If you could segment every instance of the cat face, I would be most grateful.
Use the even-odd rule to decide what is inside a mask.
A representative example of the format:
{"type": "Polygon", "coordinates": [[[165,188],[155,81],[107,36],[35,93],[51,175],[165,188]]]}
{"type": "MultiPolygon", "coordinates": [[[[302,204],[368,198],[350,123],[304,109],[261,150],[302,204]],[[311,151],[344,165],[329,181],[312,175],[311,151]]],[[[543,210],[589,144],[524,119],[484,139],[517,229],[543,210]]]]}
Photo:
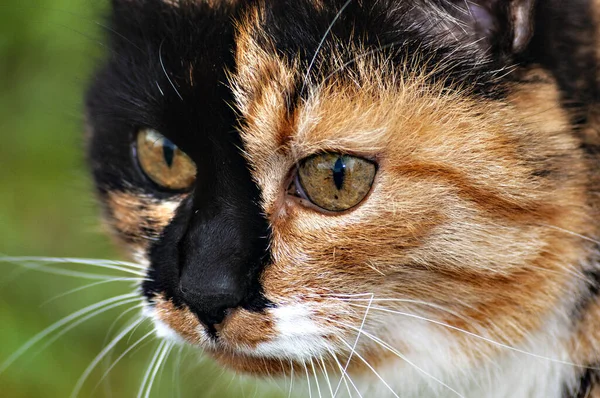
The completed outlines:
{"type": "Polygon", "coordinates": [[[98,73],[88,95],[89,156],[107,223],[128,252],[148,267],[148,281],[141,287],[160,334],[197,345],[231,368],[255,374],[287,373],[311,363],[338,371],[348,362],[352,372],[397,361],[430,358],[440,366],[462,363],[474,366],[499,348],[468,334],[481,334],[503,344],[518,344],[547,324],[550,315],[571,303],[564,293],[578,286],[572,270],[587,256],[587,244],[575,235],[591,234],[587,168],[552,77],[532,66],[523,70],[507,69],[529,38],[529,1],[514,2],[519,7],[506,9],[494,2],[467,10],[462,5],[439,2],[296,1],[200,2],[114,1],[112,51],[105,67],[98,73]]]}

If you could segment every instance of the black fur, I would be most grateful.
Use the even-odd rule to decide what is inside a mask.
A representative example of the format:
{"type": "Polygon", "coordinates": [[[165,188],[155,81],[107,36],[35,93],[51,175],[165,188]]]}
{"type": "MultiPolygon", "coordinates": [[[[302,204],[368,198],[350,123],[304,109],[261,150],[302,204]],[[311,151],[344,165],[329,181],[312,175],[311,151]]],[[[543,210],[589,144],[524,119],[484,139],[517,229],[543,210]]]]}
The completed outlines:
{"type": "Polygon", "coordinates": [[[533,62],[537,62],[553,73],[562,91],[564,104],[574,111],[574,122],[584,125],[587,120],[587,105],[598,103],[599,95],[596,77],[598,69],[596,54],[596,27],[593,19],[592,0],[571,0],[567,2],[560,0],[538,0],[535,23],[536,32],[529,47],[528,55],[533,62]]]}
{"type": "Polygon", "coordinates": [[[260,293],[259,275],[268,257],[267,243],[269,234],[266,221],[258,206],[259,191],[239,150],[242,146],[236,127],[234,112],[230,107],[231,93],[226,84],[225,68],[233,68],[233,27],[228,11],[191,3],[180,9],[174,8],[155,0],[140,2],[115,2],[110,26],[113,31],[110,42],[111,53],[105,67],[98,73],[88,94],[87,104],[89,120],[94,132],[89,147],[89,156],[97,185],[101,194],[109,191],[126,190],[166,198],[174,193],[159,189],[141,173],[131,149],[138,128],[151,127],[161,132],[191,157],[198,166],[197,180],[188,198],[180,207],[175,218],[151,249],[150,281],[143,285],[144,294],[151,299],[156,294],[164,294],[178,305],[187,304],[207,326],[220,322],[227,308],[240,306],[260,311],[267,303],[260,293]],[[224,291],[224,281],[229,281],[224,291]]]}
{"type": "Polygon", "coordinates": [[[597,369],[600,368],[600,364],[594,364],[589,366],[589,368],[584,370],[581,374],[579,379],[574,390],[567,387],[564,388],[563,398],[592,398],[591,394],[594,388],[600,385],[600,371],[597,369]]]}

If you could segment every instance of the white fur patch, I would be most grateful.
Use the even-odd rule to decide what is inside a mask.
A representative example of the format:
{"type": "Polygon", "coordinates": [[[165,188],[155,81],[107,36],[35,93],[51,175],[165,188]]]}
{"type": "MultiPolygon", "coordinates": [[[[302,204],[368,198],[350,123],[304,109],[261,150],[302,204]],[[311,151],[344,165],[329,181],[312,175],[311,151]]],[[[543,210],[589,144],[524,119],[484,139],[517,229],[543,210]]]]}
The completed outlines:
{"type": "Polygon", "coordinates": [[[142,310],[142,314],[146,317],[151,319],[154,325],[155,333],[157,337],[177,343],[184,343],[184,340],[170,327],[160,319],[157,314],[155,309],[148,305],[145,305],[142,310]]]}
{"type": "Polygon", "coordinates": [[[322,355],[332,348],[329,342],[323,337],[327,334],[327,330],[321,327],[311,319],[312,312],[307,304],[294,304],[283,306],[270,310],[270,314],[273,315],[275,328],[278,336],[271,341],[259,344],[251,354],[274,358],[292,359],[300,361],[308,361],[313,357],[318,357],[322,355]]]}
{"type": "MultiPolygon", "coordinates": [[[[495,346],[499,351],[475,360],[472,352],[464,352],[464,343],[460,344],[456,337],[460,332],[450,330],[442,325],[415,318],[393,316],[385,319],[385,330],[364,330],[394,347],[410,347],[399,353],[404,357],[386,361],[384,366],[374,368],[381,380],[373,372],[353,377],[353,381],[360,389],[362,396],[384,398],[398,396],[404,398],[460,397],[471,398],[559,398],[563,396],[565,384],[570,386],[577,378],[578,367],[573,365],[567,348],[571,333],[568,312],[573,305],[572,298],[563,303],[538,331],[531,334],[525,342],[513,348],[499,346],[491,342],[472,335],[467,335],[467,344],[472,341],[471,349],[484,345],[495,346]]],[[[369,337],[361,336],[361,342],[369,337]]]]}

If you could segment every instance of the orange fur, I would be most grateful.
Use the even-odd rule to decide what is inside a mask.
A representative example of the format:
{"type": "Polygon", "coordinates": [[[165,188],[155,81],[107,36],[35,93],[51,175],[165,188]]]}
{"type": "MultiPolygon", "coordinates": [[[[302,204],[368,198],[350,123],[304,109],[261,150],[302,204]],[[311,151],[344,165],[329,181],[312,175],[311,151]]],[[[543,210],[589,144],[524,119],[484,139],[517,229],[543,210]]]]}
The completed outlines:
{"type": "Polygon", "coordinates": [[[107,194],[106,203],[110,213],[106,220],[110,228],[115,232],[117,237],[123,244],[136,246],[136,248],[147,249],[149,242],[159,237],[161,232],[169,223],[174,215],[177,204],[183,199],[184,195],[181,195],[170,202],[163,202],[150,197],[133,193],[112,191],[107,194]]]}

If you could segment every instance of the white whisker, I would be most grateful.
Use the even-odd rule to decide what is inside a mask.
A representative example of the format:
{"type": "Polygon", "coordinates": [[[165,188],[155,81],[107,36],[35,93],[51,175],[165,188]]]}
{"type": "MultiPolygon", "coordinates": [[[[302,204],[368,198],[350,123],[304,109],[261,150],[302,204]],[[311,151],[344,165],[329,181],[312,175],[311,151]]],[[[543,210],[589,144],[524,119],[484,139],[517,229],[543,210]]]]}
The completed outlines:
{"type": "Polygon", "coordinates": [[[107,376],[110,372],[120,361],[123,358],[130,352],[155,332],[152,330],[140,338],[131,345],[114,361],[111,364],[102,376],[96,385],[94,390],[98,388],[98,387],[107,376]]]}
{"type": "MultiPolygon", "coordinates": [[[[379,307],[371,306],[371,310],[378,310],[417,319],[428,322],[454,330],[489,343],[496,346],[518,353],[545,360],[556,363],[585,369],[600,370],[600,367],[591,367],[566,361],[556,359],[547,357],[519,349],[491,339],[445,323],[417,315],[388,309],[379,307]]],[[[358,304],[349,304],[358,307],[366,307],[358,304]]]]}
{"type": "Polygon", "coordinates": [[[380,46],[360,54],[342,65],[330,73],[323,79],[323,84],[338,72],[342,70],[348,66],[358,61],[362,58],[366,57],[377,52],[396,46],[403,42],[394,42],[386,45],[380,46]]]}
{"type": "MultiPolygon", "coordinates": [[[[363,398],[359,390],[341,364],[334,351],[329,350],[330,354],[336,363],[341,372],[340,384],[343,381],[346,387],[349,397],[351,398],[352,396],[348,383],[349,382],[358,394],[360,398],[363,398]]],[[[338,391],[337,388],[333,395],[334,398],[336,397],[338,391]]]]}
{"type": "MultiPolygon", "coordinates": [[[[45,349],[65,334],[79,325],[92,318],[98,315],[106,312],[112,309],[123,305],[128,304],[135,302],[140,300],[138,298],[135,298],[112,304],[106,307],[97,310],[79,319],[66,327],[50,339],[41,347],[36,352],[34,356],[45,349]]],[[[142,304],[131,308],[123,312],[125,313],[138,308],[141,308],[142,304]]]]}
{"type": "MultiPolygon", "coordinates": [[[[393,390],[389,385],[369,363],[357,352],[353,351],[355,356],[359,358],[375,375],[389,390],[394,397],[399,398],[400,398],[393,390]]],[[[353,350],[353,349],[351,345],[347,343],[344,339],[340,338],[339,339],[340,341],[350,349],[353,350]]]]}
{"type": "Polygon", "coordinates": [[[77,382],[73,391],[70,398],[76,398],[78,395],[83,385],[87,378],[93,370],[109,351],[113,349],[123,338],[126,335],[132,330],[139,324],[145,320],[144,318],[140,318],[133,322],[114,338],[93,360],[90,364],[84,371],[77,382]]]}
{"type": "Polygon", "coordinates": [[[315,378],[315,382],[317,389],[317,393],[318,391],[319,398],[322,398],[322,395],[318,378],[317,373],[315,368],[313,359],[311,357],[311,366],[313,374],[315,378]]]}
{"type": "Polygon", "coordinates": [[[309,398],[312,398],[312,391],[311,387],[310,378],[307,366],[305,362],[303,362],[303,364],[305,371],[307,379],[308,387],[309,398]]]}
{"type": "MultiPolygon", "coordinates": [[[[440,305],[419,300],[410,299],[388,298],[376,298],[371,300],[374,302],[397,302],[402,303],[422,305],[440,310],[458,317],[462,317],[461,315],[440,305]]],[[[335,297],[335,295],[328,295],[335,299],[338,299],[342,301],[372,301],[368,298],[346,298],[345,296],[335,297]]]]}
{"type": "Polygon", "coordinates": [[[319,358],[320,362],[318,361],[323,371],[323,373],[325,376],[325,377],[331,397],[333,398],[334,395],[332,386],[330,380],[328,372],[322,355],[320,355],[319,358]]]}
{"type": "Polygon", "coordinates": [[[28,262],[38,262],[62,264],[70,264],[87,265],[114,269],[128,272],[133,271],[127,268],[139,269],[141,271],[145,271],[146,267],[135,263],[115,260],[101,259],[78,258],[64,257],[50,257],[28,256],[19,257],[5,256],[0,257],[0,262],[9,262],[13,263],[28,262]]]}
{"type": "Polygon", "coordinates": [[[334,322],[357,331],[381,346],[382,347],[391,352],[426,376],[437,382],[461,398],[465,398],[464,395],[459,392],[431,374],[426,371],[408,359],[408,358],[393,347],[379,338],[365,331],[343,322],[328,318],[328,321],[334,322]]]}
{"type": "MultiPolygon", "coordinates": [[[[125,310],[116,318],[115,318],[110,326],[107,331],[105,337],[103,344],[104,345],[107,343],[113,330],[121,319],[125,316],[130,312],[140,308],[144,308],[146,304],[143,301],[141,304],[125,310]]],[[[129,343],[131,337],[130,335],[127,342],[129,343]]],[[[133,332],[132,330],[132,335],[135,330],[135,328],[133,332]]]]}
{"type": "Polygon", "coordinates": [[[162,70],[164,74],[167,78],[170,84],[178,96],[182,101],[184,100],[182,96],[177,89],[174,83],[171,79],[167,72],[163,62],[162,55],[162,48],[164,43],[164,39],[160,44],[159,49],[159,59],[162,70]]]}
{"type": "Polygon", "coordinates": [[[156,362],[154,369],[150,378],[148,384],[144,398],[149,398],[151,394],[152,388],[155,381],[156,377],[164,362],[166,357],[168,356],[173,346],[173,343],[166,343],[162,350],[162,352],[156,362]]]}
{"type": "Polygon", "coordinates": [[[288,398],[291,398],[291,396],[293,389],[294,370],[294,365],[292,361],[290,359],[290,383],[289,387],[288,398]]]}
{"type": "Polygon", "coordinates": [[[303,93],[309,78],[312,69],[320,51],[323,46],[326,39],[333,28],[333,27],[344,11],[351,2],[353,0],[347,0],[337,13],[323,35],[317,47],[305,74],[303,81],[303,85],[300,92],[303,93]]]}
{"type": "Polygon", "coordinates": [[[130,299],[141,300],[136,293],[131,293],[107,299],[95,304],[88,306],[69,315],[56,322],[43,330],[30,339],[8,358],[0,367],[0,374],[1,374],[30,348],[47,336],[59,328],[80,317],[88,313],[117,302],[126,301],[130,299]]]}
{"type": "Polygon", "coordinates": [[[181,367],[184,345],[180,345],[177,354],[177,358],[173,367],[172,376],[172,382],[173,388],[177,397],[181,397],[181,390],[180,386],[181,380],[181,375],[180,371],[181,367]]]}
{"type": "MultiPolygon", "coordinates": [[[[360,331],[357,335],[353,345],[353,347],[344,367],[344,372],[345,374],[347,370],[352,358],[361,335],[360,331]]],[[[371,294],[370,300],[366,309],[360,326],[360,330],[362,330],[364,326],[371,304],[375,294],[371,294]]],[[[340,387],[341,380],[336,387],[334,395],[336,395],[340,387]]]]}
{"type": "MultiPolygon", "coordinates": [[[[130,312],[144,307],[146,303],[142,303],[131,308],[125,310],[114,320],[110,326],[107,331],[102,345],[105,346],[109,340],[113,330],[121,319],[126,316],[130,312]]],[[[105,363],[104,368],[105,370],[112,360],[112,352],[109,352],[104,359],[105,363]]],[[[143,323],[140,323],[132,330],[127,339],[126,345],[129,345],[131,339],[135,334],[136,329],[143,323]]]]}
{"type": "Polygon", "coordinates": [[[66,276],[84,279],[97,280],[114,280],[116,276],[97,274],[83,272],[51,267],[39,264],[22,263],[18,265],[29,270],[32,270],[60,276],[66,276]]]}
{"type": "Polygon", "coordinates": [[[578,237],[584,240],[600,245],[600,241],[584,235],[556,226],[547,224],[539,224],[539,225],[560,231],[573,236],[578,237]]]}
{"type": "Polygon", "coordinates": [[[159,343],[159,344],[155,350],[151,360],[147,368],[141,383],[137,396],[137,398],[142,398],[144,394],[148,381],[156,363],[160,355],[168,341],[164,340],[159,343]]]}
{"type": "Polygon", "coordinates": [[[40,308],[56,300],[75,293],[97,286],[109,283],[116,282],[137,282],[148,281],[151,279],[145,278],[138,278],[129,277],[125,278],[118,278],[106,280],[103,280],[75,288],[68,291],[55,296],[43,302],[40,306],[40,308]]]}

